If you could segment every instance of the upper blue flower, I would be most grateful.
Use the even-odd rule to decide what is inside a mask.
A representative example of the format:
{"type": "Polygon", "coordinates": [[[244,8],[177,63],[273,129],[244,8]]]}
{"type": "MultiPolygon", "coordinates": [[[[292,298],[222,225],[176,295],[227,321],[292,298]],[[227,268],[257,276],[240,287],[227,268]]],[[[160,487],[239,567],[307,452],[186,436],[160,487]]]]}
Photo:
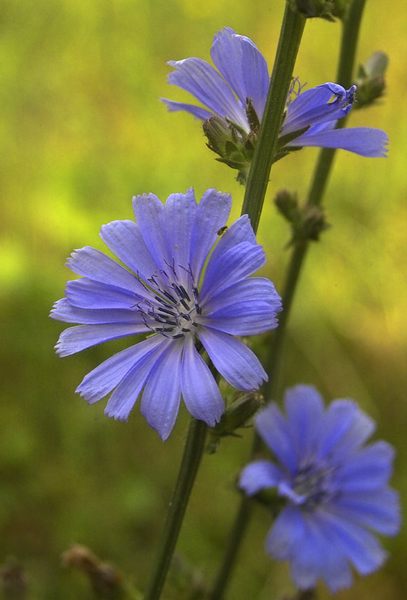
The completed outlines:
{"type": "Polygon", "coordinates": [[[266,488],[274,488],[286,504],[276,520],[266,539],[266,550],[277,559],[290,561],[293,579],[300,590],[314,587],[318,579],[323,579],[333,592],[352,584],[351,564],[361,574],[368,574],[381,566],[386,554],[372,532],[393,536],[398,532],[400,519],[397,493],[387,485],[392,472],[393,447],[382,441],[364,445],[376,427],[371,419],[351,400],[336,400],[325,410],[321,397],[313,387],[302,385],[288,391],[285,398],[285,417],[274,403],[257,415],[256,422],[257,431],[279,461],[278,466],[266,460],[259,460],[248,465],[242,472],[239,485],[251,496],[266,488]]]}
{"type": "Polygon", "coordinates": [[[56,346],[59,356],[67,356],[108,340],[145,333],[150,334],[146,339],[114,355],[88,374],[76,390],[90,403],[96,402],[114,390],[107,404],[106,414],[118,419],[126,419],[142,390],[141,411],[151,426],[166,440],[174,425],[182,395],[190,414],[213,427],[224,411],[224,404],[215,380],[197,348],[204,347],[215,367],[230,384],[240,390],[255,390],[268,378],[254,353],[234,336],[259,334],[277,326],[276,314],[281,308],[280,298],[271,282],[263,277],[249,278],[265,261],[264,250],[256,242],[248,217],[243,215],[220,238],[217,234],[229,218],[231,196],[209,189],[197,205],[192,189],[185,194],[171,194],[164,206],[154,194],[135,196],[133,206],[137,221],[114,221],[101,227],[101,238],[127,269],[93,247],[85,247],[74,252],[68,261],[68,266],[83,278],[68,282],[65,297],[54,305],[51,316],[62,321],[80,324],[63,331],[56,346]]]}
{"type": "MultiPolygon", "coordinates": [[[[247,136],[256,133],[256,125],[263,115],[269,84],[269,75],[266,61],[253,42],[248,37],[236,34],[233,29],[226,27],[215,35],[211,50],[211,56],[217,70],[204,60],[197,58],[189,58],[178,61],[168,61],[175,70],[169,75],[169,81],[190,93],[207,108],[163,99],[171,111],[184,110],[205,121],[214,117],[222,119],[233,129],[230,142],[235,143],[240,136],[243,148],[242,153],[247,155],[247,136]]],[[[279,151],[308,146],[340,148],[368,157],[380,157],[386,154],[387,135],[382,130],[367,128],[335,129],[336,123],[350,111],[355,98],[356,85],[347,90],[335,83],[325,83],[303,92],[298,80],[294,80],[287,99],[287,105],[281,128],[279,151]]],[[[224,149],[219,150],[220,142],[217,136],[206,132],[212,149],[224,156],[224,149]]]]}

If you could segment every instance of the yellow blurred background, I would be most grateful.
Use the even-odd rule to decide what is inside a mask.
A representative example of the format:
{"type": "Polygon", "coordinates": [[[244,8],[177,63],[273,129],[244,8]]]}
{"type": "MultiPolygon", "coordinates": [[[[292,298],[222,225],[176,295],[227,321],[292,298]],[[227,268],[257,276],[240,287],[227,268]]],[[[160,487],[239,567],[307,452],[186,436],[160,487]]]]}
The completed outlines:
{"type": "MultiPolygon", "coordinates": [[[[167,60],[196,56],[208,59],[213,34],[226,24],[253,38],[272,66],[284,1],[146,0],[2,0],[0,12],[0,215],[1,401],[0,486],[0,563],[13,556],[24,565],[32,599],[84,599],[92,597],[83,577],[61,568],[60,554],[75,541],[89,546],[104,559],[114,562],[142,589],[157,544],[185,435],[187,416],[183,413],[170,440],[163,444],[135,409],[127,425],[103,417],[103,403],[90,407],[73,392],[85,373],[111,354],[117,344],[106,345],[60,361],[52,350],[62,325],[47,318],[52,302],[63,295],[65,281],[71,276],[64,263],[72,249],[90,244],[103,249],[97,233],[104,222],[131,217],[131,195],[152,191],[164,200],[169,193],[194,187],[199,197],[208,186],[233,193],[235,217],[239,214],[243,192],[232,171],[216,161],[206,145],[199,123],[187,114],[169,114],[158,98],[184,99],[188,96],[166,84],[167,60]]],[[[286,386],[301,382],[315,384],[327,398],[352,396],[378,421],[378,434],[398,448],[394,484],[402,493],[407,491],[407,368],[407,294],[406,113],[405,108],[407,39],[405,31],[407,12],[404,0],[367,2],[358,54],[360,63],[377,49],[390,54],[387,94],[375,107],[353,112],[349,124],[380,127],[390,135],[390,150],[388,159],[367,159],[339,151],[325,200],[331,227],[311,249],[295,303],[285,352],[283,380],[286,386]]],[[[210,579],[219,560],[237,500],[233,479],[246,460],[251,432],[240,439],[225,440],[216,456],[205,456],[178,547],[179,555],[210,579]]],[[[289,254],[285,248],[290,233],[271,203],[275,192],[283,186],[305,196],[318,150],[305,149],[274,165],[259,234],[269,256],[266,272],[280,289],[289,254]]],[[[230,589],[229,600],[274,599],[290,589],[285,566],[274,566],[263,551],[263,540],[270,523],[267,513],[257,509],[230,589]]],[[[294,73],[311,86],[334,79],[341,25],[314,19],[308,23],[294,73]]],[[[391,554],[384,569],[336,596],[339,600],[405,599],[407,536],[403,531],[397,539],[385,542],[391,554]]],[[[164,597],[186,598],[173,581],[174,590],[164,597]]]]}

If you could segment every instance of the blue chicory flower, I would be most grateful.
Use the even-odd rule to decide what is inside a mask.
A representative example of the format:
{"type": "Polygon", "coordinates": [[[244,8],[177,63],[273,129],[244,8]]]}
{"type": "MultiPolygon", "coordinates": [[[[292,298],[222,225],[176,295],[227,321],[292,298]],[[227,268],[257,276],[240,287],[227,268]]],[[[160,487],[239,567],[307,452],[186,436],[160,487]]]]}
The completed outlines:
{"type": "Polygon", "coordinates": [[[74,251],[67,263],[70,269],[83,277],[67,283],[65,297],[54,305],[51,316],[61,321],[80,324],[63,331],[55,348],[60,356],[67,356],[109,340],[140,334],[150,334],[145,339],[114,355],[85,376],[76,391],[92,404],[112,392],[105,411],[108,416],[124,421],[142,392],[141,411],[151,426],[166,440],[173,429],[182,395],[188,410],[195,417],[214,427],[224,411],[224,403],[214,377],[198,350],[203,346],[215,367],[230,384],[240,390],[255,390],[268,378],[255,354],[235,336],[251,336],[277,327],[276,313],[282,308],[280,298],[271,282],[267,278],[249,276],[266,262],[264,251],[257,243],[247,215],[242,216],[220,237],[230,212],[231,199],[229,195],[209,189],[197,205],[192,189],[185,194],[171,194],[164,206],[154,194],[137,195],[132,202],[137,222],[129,220],[115,221],[102,226],[101,237],[113,253],[124,263],[125,268],[98,250],[88,247],[74,251]]]}
{"type": "MultiPolygon", "coordinates": [[[[204,60],[197,58],[188,58],[167,63],[175,69],[169,76],[169,83],[174,84],[192,94],[205,108],[189,104],[163,99],[170,111],[185,110],[204,122],[214,119],[213,127],[205,127],[211,149],[221,155],[224,162],[236,168],[238,163],[250,158],[258,124],[263,116],[269,84],[269,75],[266,61],[250,38],[237,34],[228,26],[215,35],[211,50],[211,56],[216,69],[204,60]]],[[[280,133],[279,155],[274,159],[282,157],[290,150],[306,146],[314,146],[330,148],[341,148],[368,157],[383,157],[386,153],[387,135],[381,130],[362,127],[347,129],[335,129],[337,121],[346,116],[351,109],[357,92],[355,84],[346,90],[340,85],[328,82],[305,91],[295,78],[287,99],[287,105],[280,133]]]]}
{"type": "Polygon", "coordinates": [[[398,494],[387,485],[392,472],[393,448],[383,441],[365,444],[375,428],[373,421],[351,400],[334,400],[326,410],[320,396],[313,387],[302,385],[288,390],[285,399],[285,417],[273,403],[256,416],[256,428],[261,437],[277,458],[278,466],[267,460],[259,460],[248,465],[241,474],[240,487],[249,495],[254,495],[267,488],[275,489],[279,497],[285,500],[285,504],[266,538],[266,549],[274,558],[290,561],[293,579],[300,590],[313,588],[318,579],[323,579],[332,591],[350,586],[352,582],[351,564],[361,574],[365,575],[377,569],[384,561],[386,554],[372,532],[394,536],[399,530],[400,522],[398,494]]]}

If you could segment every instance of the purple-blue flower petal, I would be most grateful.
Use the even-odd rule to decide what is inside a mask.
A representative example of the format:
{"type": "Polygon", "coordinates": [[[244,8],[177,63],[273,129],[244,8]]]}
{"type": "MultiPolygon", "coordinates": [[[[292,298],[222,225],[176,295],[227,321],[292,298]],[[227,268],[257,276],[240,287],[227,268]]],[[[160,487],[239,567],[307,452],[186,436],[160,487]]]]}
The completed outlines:
{"type": "Polygon", "coordinates": [[[166,105],[169,111],[174,112],[180,111],[184,111],[188,112],[200,120],[204,121],[210,118],[214,114],[209,111],[205,109],[198,106],[187,103],[179,102],[170,100],[165,98],[161,98],[162,102],[166,105]]]}
{"type": "Polygon", "coordinates": [[[228,309],[232,312],[232,306],[237,302],[267,302],[274,308],[275,312],[280,311],[282,306],[280,297],[275,288],[274,284],[268,279],[261,277],[251,277],[240,281],[217,294],[211,295],[203,306],[206,314],[210,315],[214,312],[224,309],[228,309]]]}
{"type": "Polygon", "coordinates": [[[284,401],[293,447],[296,449],[298,458],[304,460],[315,452],[315,449],[321,433],[321,429],[324,413],[324,408],[323,401],[321,396],[314,387],[305,385],[299,385],[287,390],[284,401]]]}
{"type": "Polygon", "coordinates": [[[192,272],[195,278],[195,284],[198,284],[202,269],[210,251],[217,238],[217,232],[226,224],[231,208],[231,196],[213,189],[208,189],[204,194],[197,208],[196,215],[191,237],[190,260],[192,272]]]}
{"type": "Polygon", "coordinates": [[[72,306],[85,309],[131,309],[135,307],[142,297],[133,292],[104,283],[99,282],[86,278],[81,279],[69,281],[66,286],[65,293],[67,299],[72,306]]]}
{"type": "Polygon", "coordinates": [[[236,34],[233,29],[226,27],[219,32],[215,36],[211,51],[211,56],[215,65],[237,95],[244,107],[247,99],[251,99],[259,119],[262,117],[269,84],[269,79],[267,63],[253,42],[248,37],[236,34]]]}
{"type": "Polygon", "coordinates": [[[144,345],[143,350],[139,349],[137,360],[129,371],[118,384],[108,401],[104,412],[108,416],[120,420],[126,420],[135,404],[147,379],[160,357],[167,349],[171,342],[162,338],[158,342],[155,338],[151,338],[144,341],[144,345]]]}
{"type": "Polygon", "coordinates": [[[331,539],[332,544],[336,546],[348,559],[359,573],[363,575],[369,574],[381,566],[386,558],[386,553],[378,541],[369,531],[353,522],[345,520],[333,513],[329,513],[322,510],[318,512],[318,518],[320,525],[331,539]]]}
{"type": "Polygon", "coordinates": [[[340,465],[337,476],[338,484],[347,492],[374,490],[386,484],[392,474],[392,465],[394,457],[394,450],[392,446],[383,441],[379,441],[352,453],[351,459],[340,465]]]}
{"type": "Polygon", "coordinates": [[[185,194],[171,194],[167,199],[163,216],[166,224],[166,233],[172,259],[172,266],[175,270],[180,281],[188,280],[189,275],[188,271],[190,264],[190,250],[193,226],[196,218],[197,207],[193,190],[191,189],[185,194]]]}
{"type": "Polygon", "coordinates": [[[144,323],[112,323],[114,324],[91,325],[80,325],[68,328],[61,333],[58,341],[55,347],[57,354],[62,357],[71,355],[95,345],[108,341],[122,337],[144,333],[146,330],[144,323]]]}
{"type": "Polygon", "coordinates": [[[287,470],[294,472],[298,459],[293,443],[289,426],[286,419],[275,404],[271,404],[258,413],[255,420],[256,424],[256,428],[266,445],[270,448],[282,463],[287,470]]]}
{"type": "Polygon", "coordinates": [[[133,208],[138,225],[144,241],[152,256],[156,264],[158,269],[166,269],[170,263],[172,258],[164,230],[165,228],[164,206],[158,198],[153,193],[135,196],[133,199],[133,208]]]}
{"type": "Polygon", "coordinates": [[[319,123],[335,121],[345,116],[350,109],[352,104],[347,101],[347,92],[342,86],[329,82],[324,84],[314,87],[298,95],[288,106],[281,132],[281,135],[285,135],[319,123]]]}
{"type": "Polygon", "coordinates": [[[188,410],[194,418],[204,421],[208,426],[213,427],[219,420],[224,411],[224,402],[217,384],[206,363],[196,349],[192,337],[185,340],[182,360],[181,379],[182,395],[188,410]]]}
{"type": "Polygon", "coordinates": [[[300,509],[294,506],[288,505],[280,513],[274,522],[272,527],[267,535],[265,544],[267,552],[279,560],[289,560],[293,555],[295,549],[300,548],[299,544],[304,535],[304,521],[300,509]]]}
{"type": "Polygon", "coordinates": [[[155,364],[150,374],[146,383],[141,402],[141,412],[151,427],[153,427],[164,441],[168,438],[174,426],[179,408],[181,392],[181,361],[183,345],[182,340],[173,340],[172,342],[155,364]]]}
{"type": "Polygon", "coordinates": [[[392,489],[388,487],[382,487],[375,490],[361,491],[353,493],[344,493],[339,496],[334,505],[330,508],[331,512],[335,512],[337,516],[346,521],[351,521],[385,535],[393,536],[398,533],[400,526],[400,510],[398,494],[392,489]]]}
{"type": "Polygon", "coordinates": [[[265,253],[261,246],[252,244],[247,242],[243,242],[229,249],[222,255],[212,255],[209,260],[205,274],[201,292],[201,300],[203,304],[213,294],[217,294],[250,275],[262,266],[265,261],[265,253]]]}
{"type": "Polygon", "coordinates": [[[362,127],[357,128],[325,130],[313,133],[309,131],[306,132],[289,143],[287,147],[296,147],[311,146],[343,149],[363,156],[373,158],[386,156],[388,139],[387,134],[383,131],[378,129],[362,127]]]}
{"type": "Polygon", "coordinates": [[[156,271],[157,266],[151,255],[144,241],[138,225],[134,221],[126,220],[117,220],[102,226],[100,234],[102,239],[114,254],[128,267],[136,274],[148,278],[156,271]]]}
{"type": "Polygon", "coordinates": [[[179,61],[170,61],[167,63],[176,70],[169,74],[168,80],[170,84],[174,84],[189,92],[201,103],[215,113],[228,118],[243,128],[247,128],[247,120],[244,108],[234,94],[225,79],[207,62],[198,58],[189,58],[179,61]]]}
{"type": "Polygon", "coordinates": [[[276,308],[266,301],[237,301],[236,303],[220,309],[205,316],[200,318],[200,323],[205,326],[231,334],[241,336],[256,335],[277,327],[278,323],[276,315],[276,308]]]}
{"type": "Polygon", "coordinates": [[[267,375],[256,356],[250,349],[237,339],[227,334],[207,328],[200,328],[198,335],[215,367],[228,382],[234,387],[243,391],[250,391],[258,389],[264,381],[267,381],[267,375]]]}
{"type": "Polygon", "coordinates": [[[129,347],[115,354],[111,357],[100,364],[86,375],[75,391],[92,404],[100,400],[115,388],[126,375],[130,371],[137,365],[138,361],[156,349],[160,345],[165,347],[169,342],[160,336],[153,336],[143,341],[129,347]]]}
{"type": "Polygon", "coordinates": [[[337,400],[332,402],[325,414],[320,440],[318,454],[322,458],[329,457],[329,460],[333,460],[340,463],[347,457],[360,447],[371,435],[375,428],[373,420],[359,409],[356,403],[350,400],[337,400]]]}
{"type": "MultiPolygon", "coordinates": [[[[65,297],[55,303],[50,315],[52,318],[70,323],[75,323],[88,325],[95,324],[118,323],[124,323],[145,324],[140,314],[134,310],[116,309],[85,309],[76,307],[70,304],[65,297]]],[[[149,331],[146,327],[144,331],[149,331]]]]}
{"type": "Polygon", "coordinates": [[[134,293],[142,293],[143,288],[134,276],[110,258],[103,253],[91,247],[84,247],[73,252],[67,262],[67,266],[76,273],[92,280],[118,287],[134,293]]]}
{"type": "Polygon", "coordinates": [[[282,476],[280,471],[274,464],[267,460],[259,460],[251,463],[245,467],[241,473],[239,481],[239,487],[245,491],[250,496],[256,494],[264,489],[272,488],[277,486],[282,476]]]}

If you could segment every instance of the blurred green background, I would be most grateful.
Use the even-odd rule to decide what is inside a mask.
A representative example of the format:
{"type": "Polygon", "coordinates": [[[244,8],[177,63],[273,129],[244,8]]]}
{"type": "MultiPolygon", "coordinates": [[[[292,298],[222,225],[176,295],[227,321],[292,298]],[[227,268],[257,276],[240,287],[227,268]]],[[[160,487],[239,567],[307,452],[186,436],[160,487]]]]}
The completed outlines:
{"type": "MultiPolygon", "coordinates": [[[[235,173],[217,162],[206,147],[200,125],[186,114],[168,114],[158,97],[187,98],[166,84],[167,60],[193,56],[208,57],[213,34],[226,24],[252,37],[272,64],[284,1],[186,0],[2,0],[0,12],[0,189],[1,193],[0,282],[1,332],[0,563],[13,556],[24,565],[32,599],[91,599],[91,593],[82,575],[61,567],[61,553],[75,541],[89,546],[104,559],[114,562],[142,589],[157,545],[186,430],[188,416],[183,412],[169,441],[163,444],[135,409],[127,425],[103,417],[103,402],[91,408],[73,392],[85,373],[111,354],[117,344],[106,345],[60,361],[52,350],[62,325],[47,318],[52,302],[63,295],[65,281],[71,276],[63,262],[72,249],[89,244],[102,248],[98,233],[101,223],[131,216],[131,195],[152,190],[163,199],[170,193],[194,186],[198,196],[209,186],[233,193],[235,217],[239,213],[243,191],[234,179],[235,173]]],[[[377,106],[352,114],[351,124],[385,128],[391,139],[389,159],[366,159],[343,152],[338,154],[326,198],[331,228],[311,250],[293,312],[284,362],[284,384],[313,383],[328,397],[353,396],[378,422],[378,434],[398,447],[394,485],[403,493],[407,487],[406,403],[407,291],[405,142],[407,134],[405,106],[407,45],[404,1],[380,2],[368,1],[358,54],[361,61],[378,48],[391,55],[387,95],[377,106]]],[[[179,542],[178,553],[209,579],[214,573],[237,502],[233,479],[247,457],[251,432],[242,439],[225,440],[216,456],[205,456],[179,542]]],[[[259,236],[270,257],[266,271],[280,288],[289,254],[284,248],[290,234],[271,204],[274,193],[283,186],[306,193],[318,150],[306,149],[274,165],[259,236]]],[[[263,539],[270,524],[268,514],[257,508],[228,596],[232,600],[269,599],[290,589],[285,565],[274,566],[263,551],[263,539]]],[[[310,86],[334,79],[341,25],[315,20],[308,22],[294,73],[310,86]]],[[[407,535],[403,531],[397,539],[384,542],[392,554],[383,570],[337,595],[337,599],[405,599],[407,535]]],[[[167,591],[165,598],[183,598],[181,591],[167,591]]]]}

